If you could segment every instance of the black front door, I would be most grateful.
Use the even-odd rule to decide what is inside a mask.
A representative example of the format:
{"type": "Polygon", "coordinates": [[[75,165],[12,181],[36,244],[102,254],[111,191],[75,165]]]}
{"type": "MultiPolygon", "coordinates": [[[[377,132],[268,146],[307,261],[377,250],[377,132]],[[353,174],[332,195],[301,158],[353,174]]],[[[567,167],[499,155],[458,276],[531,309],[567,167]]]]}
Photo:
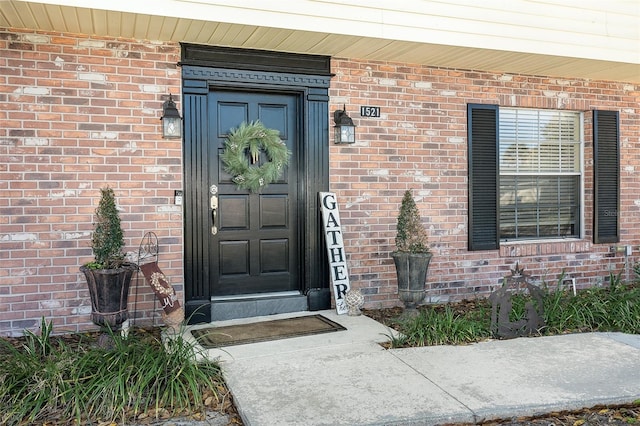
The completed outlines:
{"type": "MultiPolygon", "coordinates": [[[[209,178],[201,192],[209,199],[204,201],[210,208],[207,214],[208,220],[199,221],[206,227],[201,231],[209,237],[209,273],[212,296],[236,296],[260,293],[273,293],[301,290],[297,219],[298,190],[297,185],[299,127],[298,110],[299,96],[292,94],[222,90],[212,90],[208,96],[209,160],[209,178]],[[289,164],[283,171],[281,178],[255,193],[237,187],[229,174],[224,171],[224,166],[220,158],[229,131],[244,122],[249,123],[259,119],[267,128],[278,130],[283,141],[292,153],[289,164]]],[[[268,159],[263,151],[254,167],[258,166],[268,159]]]]}
{"type": "Polygon", "coordinates": [[[190,323],[301,310],[300,303],[306,289],[327,287],[329,281],[317,193],[328,190],[328,154],[330,57],[182,44],[182,76],[184,132],[184,273],[185,309],[190,323]],[[293,156],[282,177],[257,193],[238,189],[224,169],[219,157],[229,131],[244,122],[260,119],[266,127],[278,130],[293,156]],[[213,195],[217,204],[214,218],[211,202],[213,195]],[[228,69],[234,63],[238,68],[228,69]]]}

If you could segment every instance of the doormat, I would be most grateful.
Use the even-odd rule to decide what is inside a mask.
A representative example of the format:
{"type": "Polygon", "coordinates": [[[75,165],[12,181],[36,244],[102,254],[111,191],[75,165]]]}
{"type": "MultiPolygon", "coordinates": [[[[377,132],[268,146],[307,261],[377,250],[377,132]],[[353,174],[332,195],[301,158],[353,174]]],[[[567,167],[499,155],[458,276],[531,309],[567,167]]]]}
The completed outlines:
{"type": "Polygon", "coordinates": [[[210,327],[194,330],[190,331],[201,346],[207,349],[275,340],[346,330],[343,326],[320,315],[305,316],[260,322],[218,327],[210,327]]]}

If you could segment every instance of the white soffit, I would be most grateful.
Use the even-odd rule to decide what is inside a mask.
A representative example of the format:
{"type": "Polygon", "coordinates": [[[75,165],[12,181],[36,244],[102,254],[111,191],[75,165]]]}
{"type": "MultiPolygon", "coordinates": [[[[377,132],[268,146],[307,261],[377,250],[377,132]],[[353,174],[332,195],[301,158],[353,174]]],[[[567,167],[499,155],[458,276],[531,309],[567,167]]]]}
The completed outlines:
{"type": "Polygon", "coordinates": [[[640,83],[640,1],[636,0],[527,0],[458,0],[440,1],[418,0],[349,0],[298,0],[280,1],[266,0],[126,0],[42,0],[35,2],[20,0],[0,0],[0,27],[23,28],[150,40],[198,43],[247,48],[327,55],[335,57],[416,63],[436,66],[501,72],[611,80],[640,83]]]}

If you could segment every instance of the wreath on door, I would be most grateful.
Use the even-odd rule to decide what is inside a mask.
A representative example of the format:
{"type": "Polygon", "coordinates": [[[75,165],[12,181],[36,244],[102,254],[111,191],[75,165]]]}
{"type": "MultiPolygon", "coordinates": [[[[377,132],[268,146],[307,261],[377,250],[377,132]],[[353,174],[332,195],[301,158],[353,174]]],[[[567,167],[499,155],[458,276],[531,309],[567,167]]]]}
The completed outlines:
{"type": "Polygon", "coordinates": [[[280,138],[278,130],[266,128],[260,121],[256,120],[250,123],[242,122],[239,127],[231,130],[225,144],[221,157],[224,164],[224,170],[232,176],[232,180],[239,188],[248,190],[252,192],[257,192],[281,177],[283,170],[288,164],[291,153],[280,138]],[[260,155],[264,151],[268,160],[259,166],[260,155]]]}

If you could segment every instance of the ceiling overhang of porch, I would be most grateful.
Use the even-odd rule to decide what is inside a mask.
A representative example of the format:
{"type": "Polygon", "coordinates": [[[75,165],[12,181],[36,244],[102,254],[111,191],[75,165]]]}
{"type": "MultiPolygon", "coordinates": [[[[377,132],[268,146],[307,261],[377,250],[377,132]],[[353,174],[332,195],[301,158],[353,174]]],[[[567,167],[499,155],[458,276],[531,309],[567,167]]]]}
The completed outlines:
{"type": "MultiPolygon", "coordinates": [[[[238,0],[233,6],[216,5],[214,0],[189,1],[173,0],[160,0],[156,2],[112,0],[108,5],[96,6],[105,2],[90,0],[43,0],[36,2],[17,0],[0,0],[0,27],[19,28],[138,39],[182,42],[296,53],[315,54],[343,58],[423,64],[432,66],[519,74],[540,75],[564,78],[579,78],[640,83],[640,40],[635,40],[636,54],[623,55],[613,52],[609,59],[601,51],[595,56],[576,47],[575,55],[530,40],[527,48],[517,48],[517,40],[500,43],[498,34],[477,37],[475,44],[447,34],[446,29],[422,28],[404,36],[399,26],[367,27],[373,22],[363,19],[357,29],[349,30],[349,21],[320,15],[321,25],[307,25],[305,30],[295,23],[297,15],[291,14],[292,23],[282,24],[284,11],[266,11],[248,7],[249,1],[238,0]],[[189,17],[194,16],[218,16],[217,20],[189,17]],[[415,36],[423,33],[426,41],[417,41],[415,36]],[[175,7],[191,8],[189,14],[175,7]],[[213,8],[220,13],[212,14],[213,8]]],[[[632,44],[638,32],[637,28],[614,40],[631,40],[632,44]]],[[[313,2],[336,8],[340,4],[331,0],[313,2]]],[[[622,53],[629,52],[628,47],[623,47],[622,53]]]]}

